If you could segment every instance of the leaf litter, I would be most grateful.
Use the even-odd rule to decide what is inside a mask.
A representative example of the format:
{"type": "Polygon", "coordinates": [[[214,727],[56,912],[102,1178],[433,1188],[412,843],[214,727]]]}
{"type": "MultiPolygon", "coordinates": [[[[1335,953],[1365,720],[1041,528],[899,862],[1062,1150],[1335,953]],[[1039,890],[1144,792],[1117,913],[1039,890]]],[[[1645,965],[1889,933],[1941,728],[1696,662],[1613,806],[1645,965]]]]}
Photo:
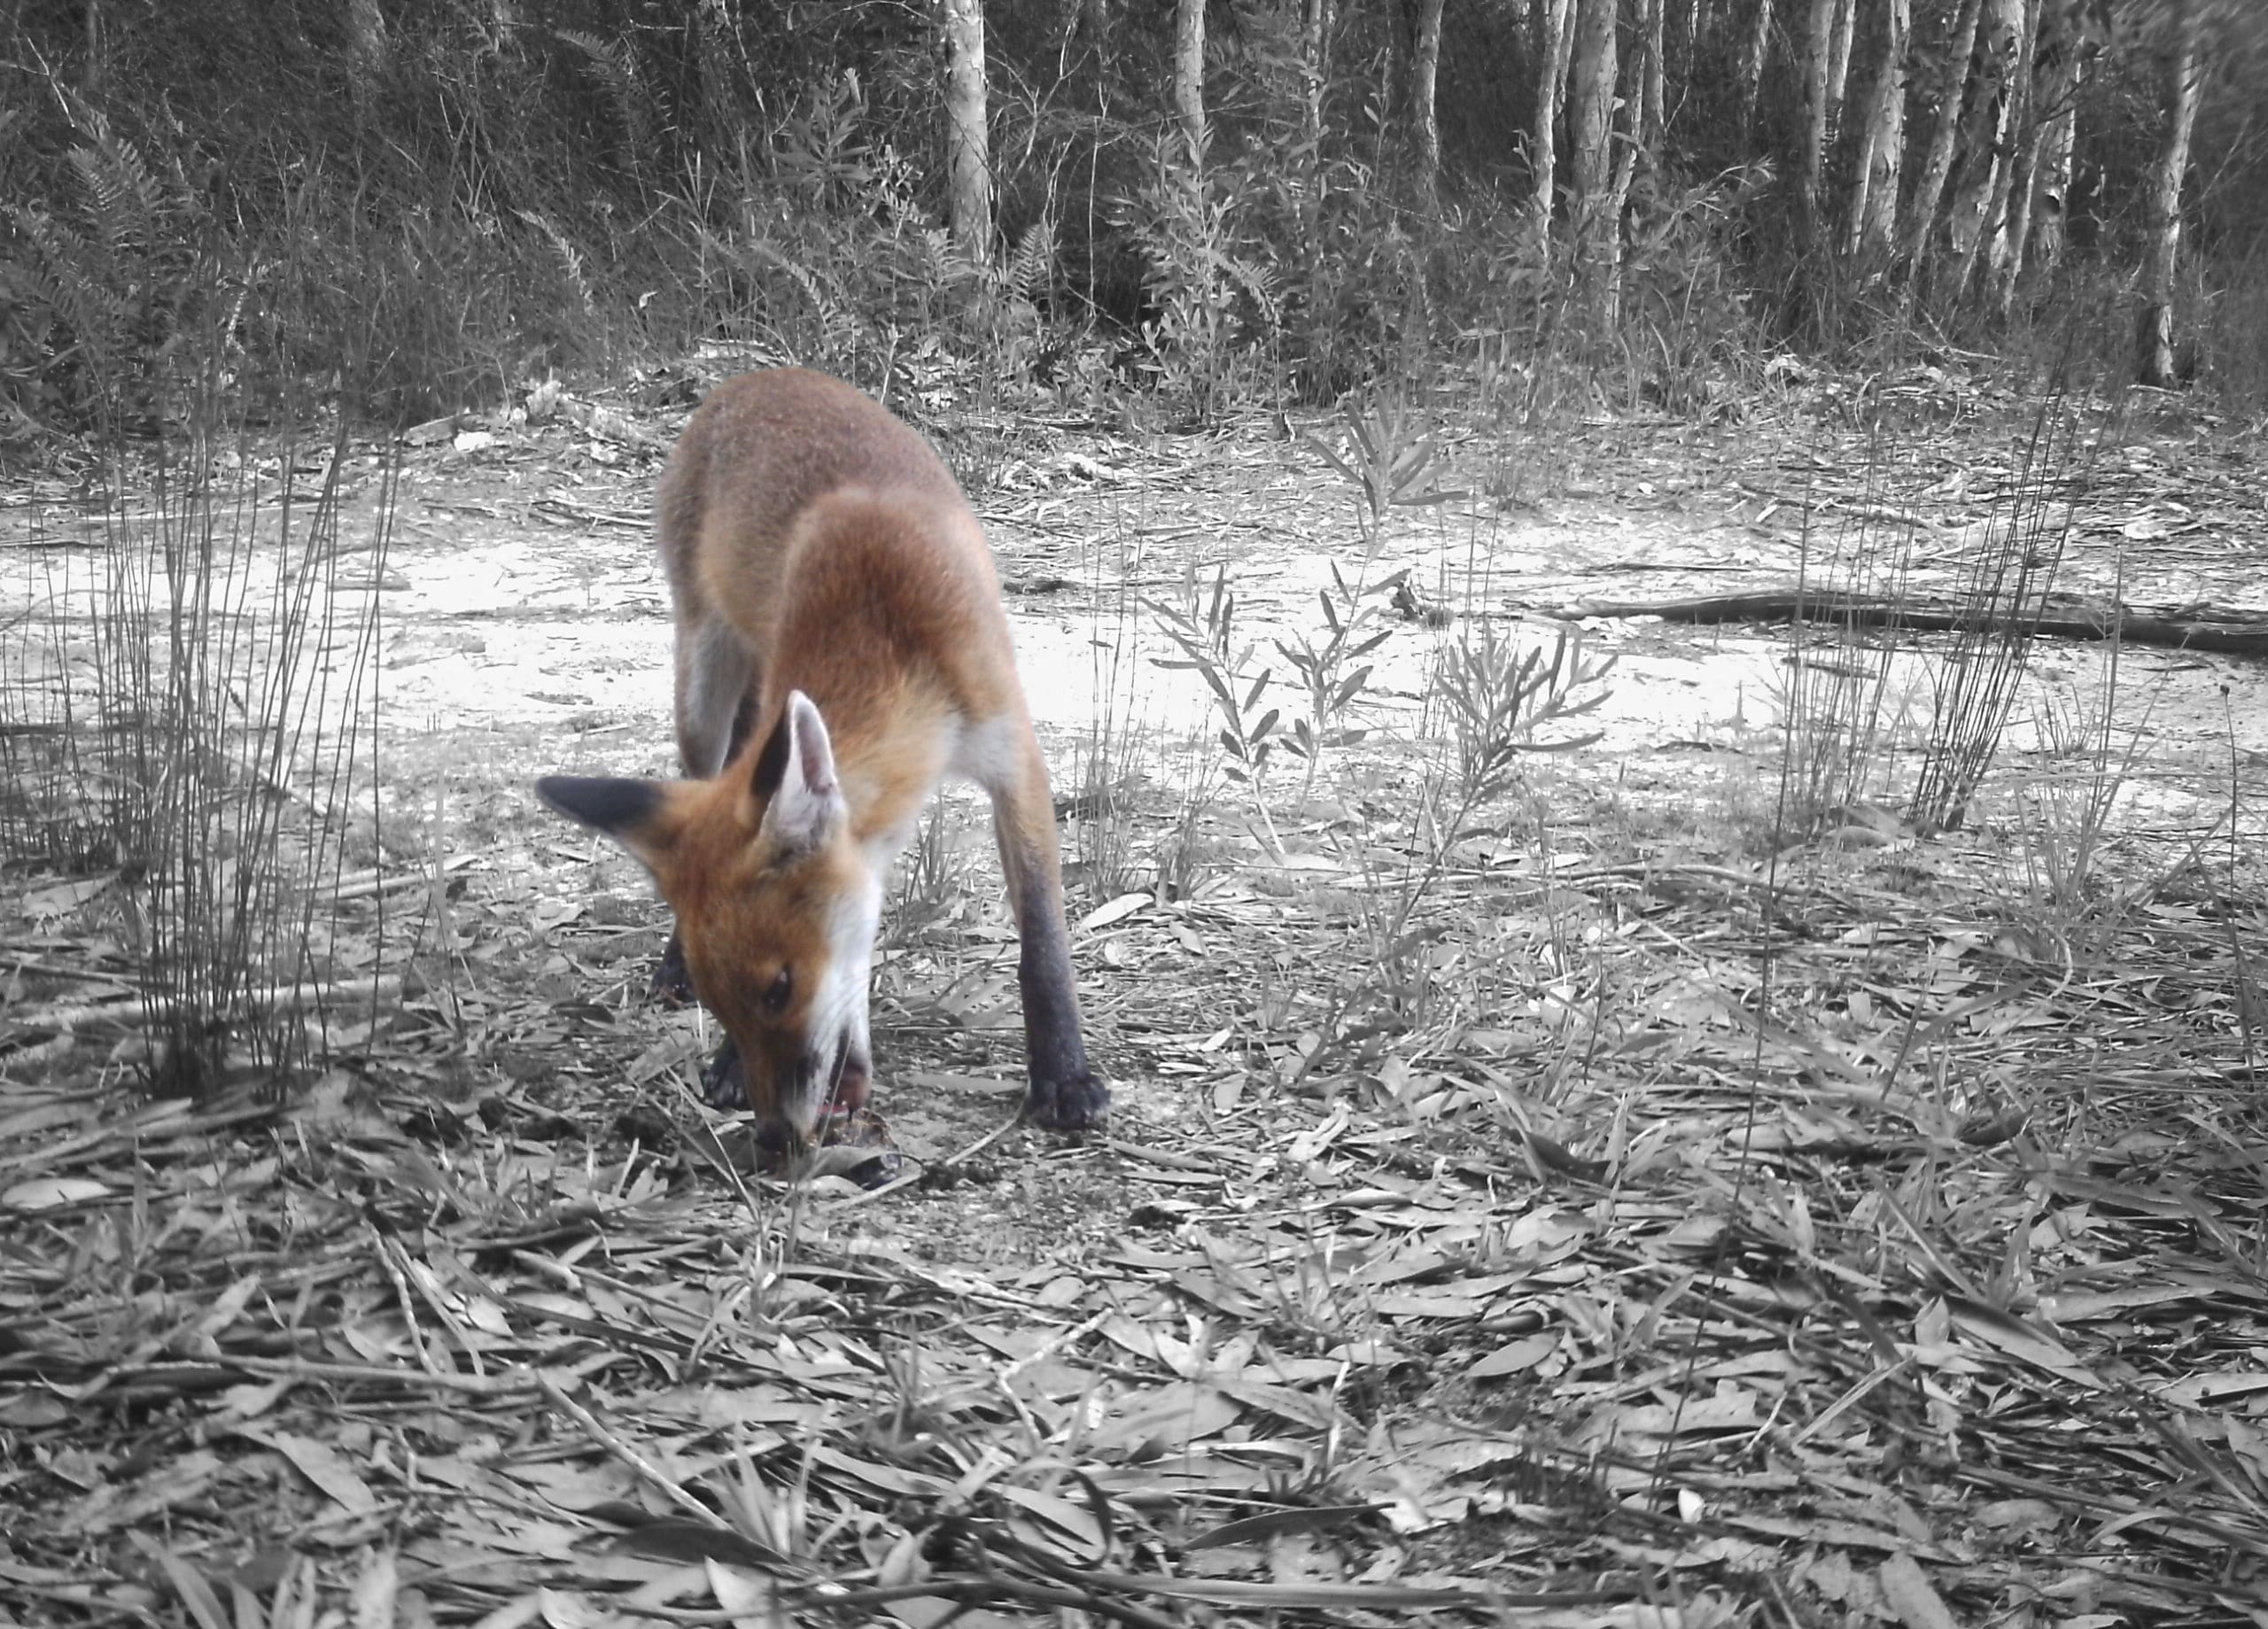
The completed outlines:
{"type": "MultiPolygon", "coordinates": [[[[40,968],[19,968],[1,1094],[0,1603],[24,1623],[475,1624],[1404,1621],[1711,1624],[1756,1611],[1851,1621],[2262,1622],[2268,1532],[2262,1121],[2232,933],[2257,935],[2259,901],[2169,870],[2135,895],[2113,958],[2078,965],[1978,908],[1998,860],[1978,843],[1814,845],[1767,872],[1741,860],[1574,852],[1544,870],[1475,839],[1415,920],[1434,993],[1393,992],[1359,954],[1373,868],[1326,830],[1297,882],[1249,845],[1187,898],[1128,891],[1096,902],[1077,932],[1090,1020],[1122,1097],[1107,1138],[983,1137],[1013,1106],[1014,1014],[996,906],[960,895],[889,950],[877,1023],[920,1145],[907,1183],[877,1197],[828,1180],[785,1190],[743,1176],[735,1129],[693,1105],[698,1020],[654,1018],[631,999],[658,931],[633,882],[593,896],[586,854],[528,817],[451,867],[450,973],[422,973],[384,997],[359,1059],[291,1097],[151,1102],[46,1042],[110,1021],[42,971],[74,961],[71,900],[42,893],[40,968]]],[[[354,904],[375,942],[381,902],[414,865],[354,904]]],[[[1389,854],[1408,834],[1374,815],[1363,840],[1389,854]]]]}

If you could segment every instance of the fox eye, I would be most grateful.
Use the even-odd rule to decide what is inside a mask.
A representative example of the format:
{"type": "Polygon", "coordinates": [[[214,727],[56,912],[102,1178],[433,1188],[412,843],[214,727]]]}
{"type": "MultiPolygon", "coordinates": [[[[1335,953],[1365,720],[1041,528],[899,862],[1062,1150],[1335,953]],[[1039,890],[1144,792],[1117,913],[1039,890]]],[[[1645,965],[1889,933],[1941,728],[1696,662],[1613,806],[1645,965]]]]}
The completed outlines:
{"type": "Polygon", "coordinates": [[[776,1016],[786,1009],[793,992],[792,971],[783,966],[765,988],[761,999],[766,1012],[776,1016]]]}

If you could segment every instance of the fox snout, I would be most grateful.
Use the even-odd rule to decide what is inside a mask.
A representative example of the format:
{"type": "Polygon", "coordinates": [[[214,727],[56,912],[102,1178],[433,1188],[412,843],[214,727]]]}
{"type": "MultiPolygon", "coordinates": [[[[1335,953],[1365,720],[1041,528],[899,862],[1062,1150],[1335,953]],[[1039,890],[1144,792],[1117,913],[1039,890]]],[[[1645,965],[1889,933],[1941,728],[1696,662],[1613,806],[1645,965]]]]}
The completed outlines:
{"type": "Polygon", "coordinates": [[[718,1053],[704,1076],[704,1091],[711,1106],[725,1110],[750,1109],[758,1120],[784,1133],[790,1145],[808,1146],[821,1141],[827,1122],[865,1108],[871,1087],[869,1067],[861,1059],[853,1035],[846,1028],[832,1037],[808,1042],[791,1036],[771,1036],[754,1055],[762,1061],[750,1067],[750,1053],[735,1042],[718,1053]]]}

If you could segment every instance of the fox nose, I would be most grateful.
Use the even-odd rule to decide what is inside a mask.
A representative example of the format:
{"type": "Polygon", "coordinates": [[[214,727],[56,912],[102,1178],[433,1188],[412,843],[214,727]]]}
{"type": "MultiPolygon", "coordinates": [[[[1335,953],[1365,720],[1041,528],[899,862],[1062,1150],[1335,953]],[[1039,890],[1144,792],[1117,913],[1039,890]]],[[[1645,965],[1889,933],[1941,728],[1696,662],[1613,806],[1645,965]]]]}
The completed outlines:
{"type": "Polygon", "coordinates": [[[796,1060],[775,1098],[779,1117],[796,1146],[808,1147],[816,1143],[828,1107],[832,1059],[822,1053],[806,1053],[796,1060]]]}

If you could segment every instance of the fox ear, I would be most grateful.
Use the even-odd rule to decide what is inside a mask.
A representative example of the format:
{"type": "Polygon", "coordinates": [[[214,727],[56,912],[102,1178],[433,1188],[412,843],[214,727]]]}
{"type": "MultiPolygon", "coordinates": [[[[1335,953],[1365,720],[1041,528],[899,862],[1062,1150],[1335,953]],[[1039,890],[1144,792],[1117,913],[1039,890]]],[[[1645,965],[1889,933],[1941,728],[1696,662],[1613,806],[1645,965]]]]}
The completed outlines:
{"type": "Polygon", "coordinates": [[[613,838],[650,870],[655,870],[675,845],[679,823],[670,817],[672,805],[667,784],[646,780],[550,775],[537,781],[535,790],[546,803],[570,819],[613,838]]]}
{"type": "Polygon", "coordinates": [[[800,691],[790,691],[779,722],[757,758],[750,787],[758,798],[768,797],[760,829],[783,846],[799,851],[813,849],[831,839],[847,820],[847,807],[841,789],[828,733],[815,704],[800,691]]]}

